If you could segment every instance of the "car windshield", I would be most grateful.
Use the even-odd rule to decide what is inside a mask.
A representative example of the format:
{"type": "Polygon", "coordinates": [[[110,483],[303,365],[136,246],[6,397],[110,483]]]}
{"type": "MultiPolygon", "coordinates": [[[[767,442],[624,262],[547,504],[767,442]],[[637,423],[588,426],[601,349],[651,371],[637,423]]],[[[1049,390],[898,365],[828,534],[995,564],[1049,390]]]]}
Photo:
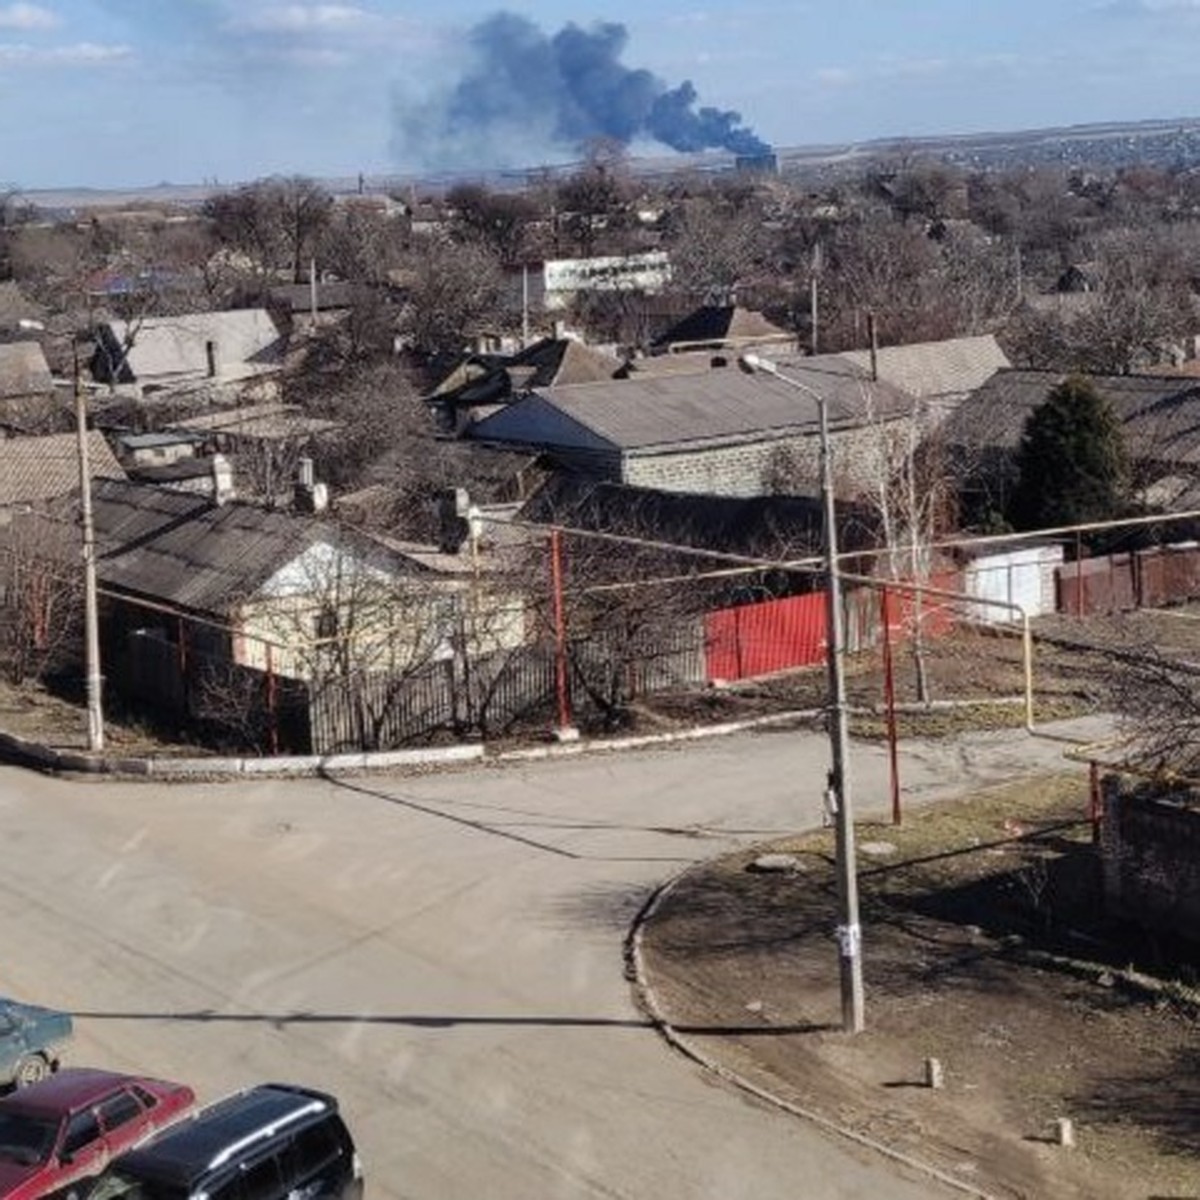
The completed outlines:
{"type": "Polygon", "coordinates": [[[21,1113],[0,1111],[0,1158],[26,1165],[32,1165],[47,1161],[54,1146],[58,1127],[54,1120],[21,1113]]]}

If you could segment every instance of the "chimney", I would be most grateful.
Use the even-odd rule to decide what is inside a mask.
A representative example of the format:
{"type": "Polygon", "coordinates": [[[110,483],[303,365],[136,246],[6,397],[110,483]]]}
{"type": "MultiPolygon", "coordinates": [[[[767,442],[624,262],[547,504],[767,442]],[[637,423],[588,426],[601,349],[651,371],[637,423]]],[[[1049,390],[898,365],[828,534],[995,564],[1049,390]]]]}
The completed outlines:
{"type": "Polygon", "coordinates": [[[328,489],[326,484],[315,481],[315,470],[313,460],[307,456],[298,460],[297,475],[293,485],[293,505],[297,511],[313,515],[323,513],[328,508],[328,489]]]}
{"type": "Polygon", "coordinates": [[[228,458],[221,454],[215,454],[211,459],[212,481],[212,496],[214,505],[219,507],[224,505],[234,498],[234,491],[233,468],[228,458]]]}
{"type": "Polygon", "coordinates": [[[217,349],[216,342],[208,339],[205,343],[205,348],[207,375],[210,379],[217,375],[217,349]]]}

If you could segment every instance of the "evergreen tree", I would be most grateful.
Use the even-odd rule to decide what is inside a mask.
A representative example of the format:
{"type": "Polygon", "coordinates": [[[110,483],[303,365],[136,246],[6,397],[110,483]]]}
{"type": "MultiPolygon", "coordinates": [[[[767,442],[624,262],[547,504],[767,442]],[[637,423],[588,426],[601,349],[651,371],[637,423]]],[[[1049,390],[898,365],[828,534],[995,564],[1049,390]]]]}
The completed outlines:
{"type": "Polygon", "coordinates": [[[1066,526],[1116,518],[1126,512],[1128,499],[1128,467],[1120,421],[1088,377],[1072,375],[1053,389],[1044,403],[1032,412],[1026,422],[1017,457],[1018,481],[1012,496],[1011,519],[1016,529],[1027,530],[1066,526]]]}

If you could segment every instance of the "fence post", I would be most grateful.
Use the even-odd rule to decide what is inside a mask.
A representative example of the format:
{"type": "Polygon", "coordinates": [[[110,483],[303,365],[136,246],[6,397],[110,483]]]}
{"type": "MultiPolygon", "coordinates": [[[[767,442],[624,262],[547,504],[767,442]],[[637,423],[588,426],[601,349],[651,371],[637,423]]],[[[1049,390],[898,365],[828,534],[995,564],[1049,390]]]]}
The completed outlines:
{"type": "Polygon", "coordinates": [[[558,726],[557,737],[569,738],[576,733],[572,725],[567,672],[565,617],[563,598],[562,562],[561,553],[561,536],[559,530],[551,530],[550,546],[552,597],[555,637],[555,676],[558,726]]]}
{"type": "Polygon", "coordinates": [[[1076,528],[1075,533],[1075,617],[1084,617],[1084,536],[1076,528]]]}
{"type": "Polygon", "coordinates": [[[902,823],[901,800],[898,759],[898,744],[893,661],[891,633],[890,593],[886,585],[881,588],[880,604],[883,641],[885,703],[889,759],[889,766],[893,824],[898,826],[902,823]]]}

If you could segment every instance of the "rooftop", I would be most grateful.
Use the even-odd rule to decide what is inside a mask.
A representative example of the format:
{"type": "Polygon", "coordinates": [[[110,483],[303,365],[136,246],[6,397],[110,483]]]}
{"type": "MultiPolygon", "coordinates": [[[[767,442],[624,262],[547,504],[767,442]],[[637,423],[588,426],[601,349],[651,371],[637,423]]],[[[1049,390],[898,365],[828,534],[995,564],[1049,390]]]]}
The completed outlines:
{"type": "MultiPolygon", "coordinates": [[[[37,437],[0,438],[0,506],[48,500],[79,488],[80,476],[77,433],[68,433],[37,437]]],[[[93,430],[87,433],[89,471],[93,478],[125,479],[125,474],[101,432],[93,430]]]]}

